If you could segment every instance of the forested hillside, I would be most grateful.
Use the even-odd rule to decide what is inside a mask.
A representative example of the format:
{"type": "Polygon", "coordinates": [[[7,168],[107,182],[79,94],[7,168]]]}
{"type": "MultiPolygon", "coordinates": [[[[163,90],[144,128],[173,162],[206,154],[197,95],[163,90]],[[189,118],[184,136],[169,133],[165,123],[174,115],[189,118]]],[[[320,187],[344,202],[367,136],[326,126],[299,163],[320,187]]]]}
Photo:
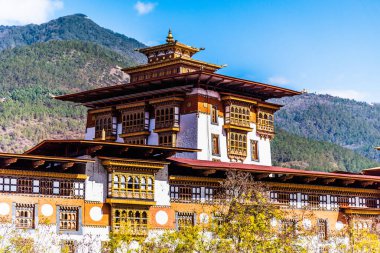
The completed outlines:
{"type": "Polygon", "coordinates": [[[133,49],[145,47],[145,45],[134,39],[121,34],[116,33],[108,29],[99,26],[85,15],[81,14],[76,14],[74,15],[65,16],[40,25],[12,26],[0,26],[0,50],[12,48],[19,46],[23,46],[41,42],[45,42],[53,40],[76,40],[92,42],[110,49],[130,58],[134,62],[144,62],[145,58],[139,53],[134,51],[133,49]]]}
{"type": "Polygon", "coordinates": [[[280,111],[276,113],[276,126],[291,133],[312,139],[330,142],[354,151],[367,157],[367,158],[374,159],[380,162],[380,152],[374,150],[374,146],[380,146],[380,104],[371,105],[367,103],[325,95],[308,94],[304,94],[299,96],[280,99],[271,101],[285,105],[280,111]]]}
{"type": "Polygon", "coordinates": [[[135,62],[127,57],[105,48],[89,42],[71,41],[50,41],[0,52],[0,151],[11,152],[22,152],[45,138],[82,138],[84,133],[85,111],[84,107],[58,101],[51,98],[52,94],[56,95],[118,83],[126,77],[115,66],[127,66],[135,62]]]}
{"type": "MultiPolygon", "coordinates": [[[[0,26],[0,152],[22,152],[44,139],[53,139],[82,138],[84,134],[85,107],[54,100],[51,95],[65,94],[119,83],[127,77],[115,66],[128,67],[145,61],[142,55],[134,51],[135,48],[144,47],[142,43],[99,26],[84,15],[78,14],[60,18],[41,25],[14,26],[8,27],[0,26]]],[[[273,162],[278,165],[306,169],[354,171],[380,165],[367,158],[376,158],[380,161],[379,154],[372,149],[375,145],[380,147],[379,105],[373,105],[327,96],[306,94],[299,96],[275,101],[286,105],[276,114],[277,134],[273,143],[273,162]],[[353,151],[366,155],[367,159],[353,151]]]]}
{"type": "Polygon", "coordinates": [[[378,162],[364,157],[353,151],[332,143],[322,141],[318,141],[292,134],[280,129],[278,129],[276,137],[272,142],[272,160],[275,165],[300,169],[327,171],[343,171],[358,172],[365,168],[380,166],[378,162]]]}

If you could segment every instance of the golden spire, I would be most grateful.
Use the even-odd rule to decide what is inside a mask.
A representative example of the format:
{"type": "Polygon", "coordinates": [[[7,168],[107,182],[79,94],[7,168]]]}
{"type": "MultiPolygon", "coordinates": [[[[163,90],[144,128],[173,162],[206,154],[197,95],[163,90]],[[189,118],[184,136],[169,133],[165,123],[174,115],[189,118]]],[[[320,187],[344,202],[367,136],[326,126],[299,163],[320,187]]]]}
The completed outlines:
{"type": "Polygon", "coordinates": [[[166,41],[167,43],[171,43],[175,41],[172,34],[171,29],[169,29],[168,36],[167,34],[166,41]]]}

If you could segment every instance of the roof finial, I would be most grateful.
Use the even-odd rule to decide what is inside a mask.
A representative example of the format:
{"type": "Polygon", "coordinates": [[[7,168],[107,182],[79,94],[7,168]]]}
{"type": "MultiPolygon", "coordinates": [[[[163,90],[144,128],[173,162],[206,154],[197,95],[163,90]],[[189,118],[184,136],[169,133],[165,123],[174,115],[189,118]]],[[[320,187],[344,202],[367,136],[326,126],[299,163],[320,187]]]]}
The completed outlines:
{"type": "Polygon", "coordinates": [[[172,34],[171,29],[169,29],[168,34],[166,38],[166,42],[169,43],[171,43],[175,41],[172,34]]]}

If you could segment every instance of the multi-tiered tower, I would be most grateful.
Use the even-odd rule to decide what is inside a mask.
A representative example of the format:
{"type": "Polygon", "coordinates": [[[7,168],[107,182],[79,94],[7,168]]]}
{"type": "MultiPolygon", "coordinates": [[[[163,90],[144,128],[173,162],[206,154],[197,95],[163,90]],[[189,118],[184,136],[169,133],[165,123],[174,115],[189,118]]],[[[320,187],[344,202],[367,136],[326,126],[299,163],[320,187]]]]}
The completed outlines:
{"type": "Polygon", "coordinates": [[[200,61],[192,58],[196,53],[203,49],[189,46],[174,40],[170,30],[165,44],[141,49],[139,51],[147,56],[147,64],[122,70],[130,75],[130,83],[58,97],[58,99],[80,103],[89,107],[86,135],[86,140],[107,140],[126,143],[195,148],[202,151],[185,156],[193,159],[212,160],[227,162],[240,162],[251,164],[271,165],[270,142],[274,135],[274,113],[281,106],[264,101],[270,98],[296,95],[300,93],[294,91],[261,83],[244,80],[215,73],[221,66],[200,61]]]}

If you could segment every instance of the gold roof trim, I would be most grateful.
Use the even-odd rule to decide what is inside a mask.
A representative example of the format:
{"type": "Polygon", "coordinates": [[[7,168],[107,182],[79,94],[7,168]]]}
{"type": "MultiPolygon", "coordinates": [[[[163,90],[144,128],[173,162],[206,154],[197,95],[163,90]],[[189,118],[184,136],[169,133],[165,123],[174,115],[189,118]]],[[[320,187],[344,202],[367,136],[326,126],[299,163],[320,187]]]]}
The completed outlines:
{"type": "Polygon", "coordinates": [[[257,101],[246,99],[234,96],[228,95],[229,96],[224,96],[222,97],[222,101],[229,100],[233,100],[242,102],[250,104],[257,104],[257,101]]]}
{"type": "Polygon", "coordinates": [[[109,108],[105,108],[90,110],[87,112],[90,114],[94,114],[106,112],[110,112],[112,111],[112,107],[107,107],[109,108]]]}
{"type": "Polygon", "coordinates": [[[147,160],[125,159],[124,159],[105,157],[99,157],[100,160],[102,160],[102,164],[106,166],[116,166],[127,167],[146,168],[157,169],[161,169],[166,165],[170,163],[168,162],[155,161],[147,160]]]}
{"type": "Polygon", "coordinates": [[[111,198],[107,198],[106,201],[106,203],[113,204],[123,204],[140,205],[155,205],[156,203],[155,201],[143,200],[124,199],[111,198]]]}
{"type": "Polygon", "coordinates": [[[349,207],[345,207],[347,208],[342,208],[344,213],[349,214],[366,214],[366,215],[370,214],[379,215],[380,213],[380,209],[370,208],[364,208],[366,207],[361,208],[349,207]]]}
{"type": "Polygon", "coordinates": [[[206,182],[219,183],[223,181],[223,179],[211,178],[200,177],[188,176],[176,176],[174,175],[169,177],[169,180],[174,181],[191,181],[202,182],[206,182]]]}
{"type": "Polygon", "coordinates": [[[167,97],[165,98],[161,98],[153,99],[149,101],[149,104],[154,104],[168,102],[173,102],[171,101],[176,102],[174,101],[183,102],[184,100],[184,98],[178,97],[167,97]]]}
{"type": "Polygon", "coordinates": [[[142,136],[145,136],[150,134],[150,132],[148,131],[141,131],[139,132],[135,132],[120,134],[118,135],[122,138],[127,137],[142,136]]]}
{"type": "Polygon", "coordinates": [[[87,175],[85,174],[70,174],[66,173],[50,172],[32,171],[20,170],[0,169],[0,175],[7,175],[26,176],[31,176],[55,178],[77,179],[81,179],[83,180],[87,179],[87,175]]]}
{"type": "Polygon", "coordinates": [[[124,109],[138,107],[142,107],[146,105],[146,103],[144,102],[135,102],[137,103],[132,103],[121,105],[116,106],[116,109],[121,110],[119,109],[124,109]]]}
{"type": "Polygon", "coordinates": [[[224,124],[223,127],[225,129],[235,129],[243,131],[250,132],[252,131],[252,128],[248,127],[237,126],[229,124],[224,124]]]}

